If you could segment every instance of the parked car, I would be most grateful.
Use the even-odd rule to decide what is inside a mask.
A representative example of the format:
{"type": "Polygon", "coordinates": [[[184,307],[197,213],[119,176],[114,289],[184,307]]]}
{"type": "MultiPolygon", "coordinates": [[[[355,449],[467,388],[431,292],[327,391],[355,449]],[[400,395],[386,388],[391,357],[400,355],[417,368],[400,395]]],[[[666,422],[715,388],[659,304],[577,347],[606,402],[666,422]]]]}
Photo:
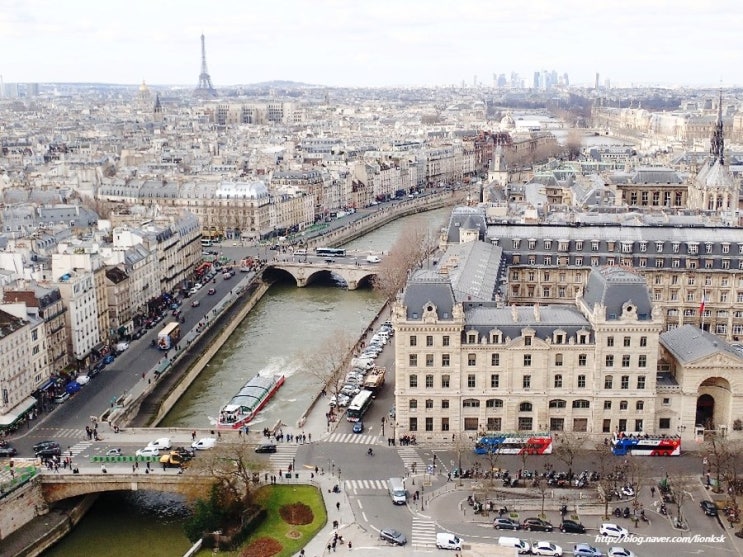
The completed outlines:
{"type": "Polygon", "coordinates": [[[603,536],[616,537],[621,539],[625,537],[629,534],[628,530],[622,527],[612,523],[603,523],[600,528],[600,535],[603,536]]]}
{"type": "Polygon", "coordinates": [[[69,393],[65,391],[55,396],[54,399],[55,404],[61,404],[67,401],[70,397],[70,393],[69,393]]]}
{"type": "Polygon", "coordinates": [[[636,554],[632,551],[622,547],[611,547],[608,552],[608,557],[636,557],[636,554]]]}
{"type": "Polygon", "coordinates": [[[0,447],[0,457],[12,457],[16,455],[17,451],[14,447],[7,445],[5,446],[0,447]]]}
{"type": "Polygon", "coordinates": [[[707,500],[703,500],[700,502],[700,506],[703,511],[705,515],[712,517],[717,516],[718,512],[716,505],[711,501],[707,500]]]}
{"type": "Polygon", "coordinates": [[[563,551],[561,547],[547,541],[539,541],[532,545],[532,554],[537,555],[555,557],[560,557],[563,555],[563,551]]]}
{"type": "Polygon", "coordinates": [[[167,450],[171,448],[172,444],[170,438],[159,438],[149,443],[146,447],[151,447],[160,450],[167,450]]]}
{"type": "Polygon", "coordinates": [[[584,526],[580,523],[572,520],[566,519],[561,524],[559,528],[561,532],[568,533],[576,533],[583,534],[586,530],[584,526]]]}
{"type": "Polygon", "coordinates": [[[210,288],[208,291],[208,295],[212,295],[216,294],[216,289],[214,288],[210,288]]]}
{"type": "Polygon", "coordinates": [[[580,543],[576,545],[575,544],[573,553],[574,557],[602,557],[603,555],[601,551],[593,547],[586,543],[580,543]]]}
{"type": "Polygon", "coordinates": [[[390,528],[385,528],[380,531],[380,539],[384,540],[395,545],[401,546],[406,544],[407,542],[406,536],[400,532],[394,529],[390,528]]]}
{"type": "Polygon", "coordinates": [[[352,429],[353,433],[357,433],[358,434],[363,433],[364,429],[364,425],[363,421],[359,420],[360,421],[355,422],[352,429]]]}
{"type": "Polygon", "coordinates": [[[118,448],[111,448],[106,452],[106,456],[120,456],[124,453],[122,453],[122,449],[118,448]]]}
{"type": "Polygon", "coordinates": [[[123,352],[129,348],[129,343],[125,342],[118,342],[115,347],[116,351],[120,353],[123,352]]]}
{"type": "Polygon", "coordinates": [[[504,529],[513,530],[518,530],[522,528],[519,523],[512,520],[508,518],[495,518],[493,524],[494,528],[498,530],[504,529]]]}
{"type": "Polygon", "coordinates": [[[194,449],[205,450],[213,448],[216,444],[216,438],[210,437],[206,437],[192,443],[191,447],[194,449]]]}
{"type": "Polygon", "coordinates": [[[60,446],[58,442],[54,441],[42,441],[33,445],[32,449],[33,449],[34,453],[38,453],[39,451],[44,450],[50,448],[59,448],[60,446]]]}
{"type": "Polygon", "coordinates": [[[266,443],[259,445],[255,450],[256,453],[275,453],[277,449],[276,445],[271,443],[266,443]]]}
{"type": "Polygon", "coordinates": [[[523,520],[521,525],[523,529],[530,531],[540,531],[551,532],[553,529],[553,525],[550,523],[541,519],[534,517],[530,518],[523,520]]]}
{"type": "Polygon", "coordinates": [[[57,446],[50,446],[46,448],[40,450],[35,453],[37,457],[42,458],[46,458],[56,456],[61,456],[61,448],[58,444],[57,446]]]}
{"type": "Polygon", "coordinates": [[[148,445],[148,446],[142,449],[137,450],[135,454],[136,456],[145,457],[159,457],[160,452],[158,448],[154,447],[148,445]]]}
{"type": "Polygon", "coordinates": [[[200,301],[198,300],[193,300],[191,304],[192,307],[198,307],[200,305],[200,301]]]}
{"type": "Polygon", "coordinates": [[[85,385],[89,383],[90,381],[90,376],[85,374],[81,375],[78,375],[75,379],[76,382],[81,385],[85,385]]]}
{"type": "Polygon", "coordinates": [[[109,354],[103,358],[102,362],[104,365],[108,365],[114,362],[115,358],[113,355],[109,354]]]}

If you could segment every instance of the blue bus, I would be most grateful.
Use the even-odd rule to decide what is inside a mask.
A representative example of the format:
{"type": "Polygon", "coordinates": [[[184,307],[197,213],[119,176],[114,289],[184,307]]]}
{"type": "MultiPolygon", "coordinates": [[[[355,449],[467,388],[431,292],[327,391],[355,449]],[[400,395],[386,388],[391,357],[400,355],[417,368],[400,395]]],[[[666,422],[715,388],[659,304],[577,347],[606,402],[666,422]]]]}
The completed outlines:
{"type": "Polygon", "coordinates": [[[373,392],[366,390],[362,390],[353,399],[347,409],[346,413],[346,417],[349,422],[356,422],[363,418],[364,415],[371,405],[373,401],[373,392]]]}
{"type": "Polygon", "coordinates": [[[342,248],[319,247],[314,249],[317,256],[334,257],[346,257],[346,250],[342,248]]]}

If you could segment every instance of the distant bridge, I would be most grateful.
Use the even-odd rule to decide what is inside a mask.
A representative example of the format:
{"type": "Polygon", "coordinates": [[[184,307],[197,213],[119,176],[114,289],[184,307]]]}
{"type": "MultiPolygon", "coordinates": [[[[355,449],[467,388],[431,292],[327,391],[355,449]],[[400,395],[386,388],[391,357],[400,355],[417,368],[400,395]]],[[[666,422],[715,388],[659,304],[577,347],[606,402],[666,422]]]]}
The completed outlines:
{"type": "Polygon", "coordinates": [[[53,474],[45,473],[40,476],[42,493],[46,503],[52,503],[75,496],[111,491],[132,491],[145,490],[178,493],[190,496],[206,496],[215,482],[215,478],[189,473],[178,474],[174,469],[166,472],[155,470],[148,474],[142,470],[136,473],[109,473],[53,474]]]}
{"type": "Polygon", "coordinates": [[[365,263],[353,264],[337,262],[333,260],[316,259],[316,260],[302,262],[284,261],[269,262],[263,272],[264,274],[278,271],[282,271],[292,276],[298,287],[305,287],[321,275],[335,274],[345,280],[348,286],[348,290],[354,290],[366,283],[370,283],[372,278],[377,275],[376,267],[365,263]]]}

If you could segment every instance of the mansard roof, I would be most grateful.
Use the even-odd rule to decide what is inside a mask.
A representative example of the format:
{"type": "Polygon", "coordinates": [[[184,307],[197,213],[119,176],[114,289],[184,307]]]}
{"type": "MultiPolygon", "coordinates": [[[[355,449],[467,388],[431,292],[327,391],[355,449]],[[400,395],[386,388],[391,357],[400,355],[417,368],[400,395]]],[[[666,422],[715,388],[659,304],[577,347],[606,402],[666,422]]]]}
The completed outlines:
{"type": "Polygon", "coordinates": [[[599,268],[593,268],[589,276],[588,281],[583,293],[583,299],[587,306],[593,311],[598,303],[605,308],[605,319],[610,320],[620,319],[627,304],[633,304],[636,309],[638,320],[651,320],[652,307],[649,291],[645,279],[633,272],[617,266],[607,266],[599,268]]]}

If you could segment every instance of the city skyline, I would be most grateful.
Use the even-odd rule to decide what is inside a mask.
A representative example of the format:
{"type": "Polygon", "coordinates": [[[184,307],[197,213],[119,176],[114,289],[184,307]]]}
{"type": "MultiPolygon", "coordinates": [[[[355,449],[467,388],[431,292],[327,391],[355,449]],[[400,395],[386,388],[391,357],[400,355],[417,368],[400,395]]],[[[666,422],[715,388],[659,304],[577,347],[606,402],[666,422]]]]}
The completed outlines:
{"type": "Polygon", "coordinates": [[[189,86],[197,84],[201,62],[200,35],[205,33],[207,64],[215,87],[283,80],[330,86],[440,86],[479,83],[490,86],[494,75],[517,72],[529,87],[535,71],[547,70],[569,75],[571,84],[592,85],[598,72],[602,86],[607,78],[613,86],[647,85],[732,86],[743,83],[740,75],[743,50],[736,38],[735,24],[743,13],[743,5],[728,0],[709,5],[691,1],[624,2],[621,12],[583,0],[567,0],[559,3],[506,1],[493,4],[483,0],[395,2],[391,0],[348,2],[322,0],[308,4],[293,0],[244,4],[228,0],[213,6],[191,1],[146,3],[140,0],[94,4],[75,0],[63,3],[41,1],[9,1],[0,15],[0,46],[5,54],[0,69],[4,82],[79,82],[168,84],[189,86]]]}

